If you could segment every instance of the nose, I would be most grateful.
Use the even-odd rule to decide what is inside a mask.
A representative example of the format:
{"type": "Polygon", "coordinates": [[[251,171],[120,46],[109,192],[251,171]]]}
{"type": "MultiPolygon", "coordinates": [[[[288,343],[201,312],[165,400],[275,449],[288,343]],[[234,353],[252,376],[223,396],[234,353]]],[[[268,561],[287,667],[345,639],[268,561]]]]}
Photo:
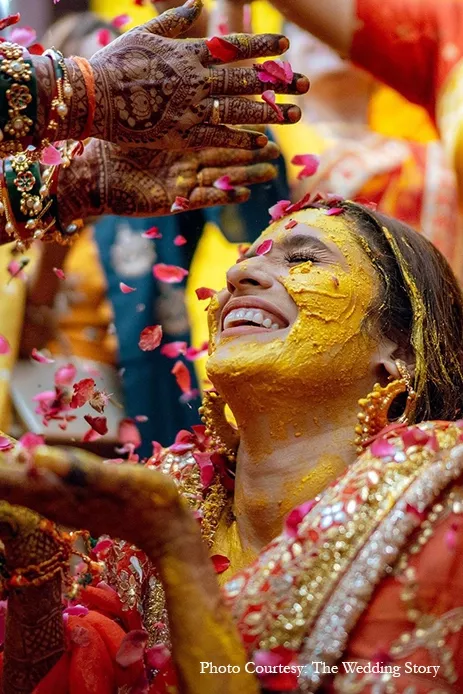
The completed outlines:
{"type": "Polygon", "coordinates": [[[229,269],[227,273],[227,288],[231,295],[240,290],[248,289],[251,287],[258,287],[262,289],[266,289],[271,287],[273,282],[271,275],[262,268],[259,257],[254,257],[236,264],[229,269]]]}

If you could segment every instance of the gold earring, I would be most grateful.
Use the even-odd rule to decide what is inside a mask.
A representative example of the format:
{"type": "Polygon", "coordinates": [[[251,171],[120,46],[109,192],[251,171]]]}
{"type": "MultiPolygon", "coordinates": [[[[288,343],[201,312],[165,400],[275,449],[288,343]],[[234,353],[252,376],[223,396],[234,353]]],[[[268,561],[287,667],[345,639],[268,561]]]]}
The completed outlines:
{"type": "Polygon", "coordinates": [[[355,428],[357,453],[361,453],[370,440],[374,437],[384,428],[392,423],[388,416],[392,403],[402,393],[407,393],[407,399],[404,411],[395,422],[400,424],[409,422],[416,406],[416,393],[413,387],[412,378],[404,361],[399,360],[395,362],[401,378],[392,380],[385,386],[381,386],[378,382],[374,385],[373,390],[367,397],[359,400],[361,410],[358,414],[358,423],[355,428]]]}
{"type": "Polygon", "coordinates": [[[234,464],[239,441],[239,436],[237,432],[227,420],[225,414],[225,403],[217,391],[211,390],[204,392],[202,405],[199,409],[199,413],[202,421],[206,427],[205,434],[210,437],[213,448],[219,453],[227,457],[228,461],[234,464]]]}

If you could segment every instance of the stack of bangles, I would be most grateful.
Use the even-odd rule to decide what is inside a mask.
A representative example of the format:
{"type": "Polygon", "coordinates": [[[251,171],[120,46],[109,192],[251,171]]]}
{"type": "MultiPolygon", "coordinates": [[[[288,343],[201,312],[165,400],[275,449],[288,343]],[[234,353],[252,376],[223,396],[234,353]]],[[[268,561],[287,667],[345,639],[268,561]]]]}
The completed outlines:
{"type": "MultiPolygon", "coordinates": [[[[65,167],[70,165],[72,158],[84,150],[81,142],[55,142],[59,123],[67,119],[72,95],[72,87],[69,81],[65,62],[61,53],[53,48],[43,53],[51,60],[55,79],[55,87],[45,137],[39,142],[34,141],[34,128],[37,121],[37,84],[34,66],[26,50],[18,45],[5,42],[0,44],[0,156],[3,160],[0,175],[0,214],[4,219],[5,230],[20,252],[26,249],[33,240],[39,239],[67,244],[71,242],[83,225],[83,220],[78,220],[63,228],[59,222],[57,203],[58,166],[45,167],[39,164],[44,152],[53,142],[61,154],[61,166],[65,167]]],[[[93,74],[88,63],[84,79],[91,92],[93,74]]]]}

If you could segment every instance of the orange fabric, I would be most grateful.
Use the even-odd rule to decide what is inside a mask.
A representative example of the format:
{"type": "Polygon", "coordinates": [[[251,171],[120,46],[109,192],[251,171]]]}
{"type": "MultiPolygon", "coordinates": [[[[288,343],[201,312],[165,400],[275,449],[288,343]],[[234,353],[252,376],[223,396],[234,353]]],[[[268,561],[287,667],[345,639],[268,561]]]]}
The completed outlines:
{"type": "Polygon", "coordinates": [[[414,103],[424,106],[434,119],[437,94],[453,67],[461,60],[463,53],[463,3],[459,0],[388,0],[382,3],[375,0],[357,0],[358,29],[354,35],[350,57],[354,62],[397,91],[414,103]]]}
{"type": "Polygon", "coordinates": [[[74,56],[72,61],[76,62],[83,75],[88,101],[88,109],[87,120],[84,131],[81,136],[82,141],[90,137],[92,129],[96,107],[95,88],[95,83],[93,71],[89,61],[82,57],[78,57],[74,56]]]}

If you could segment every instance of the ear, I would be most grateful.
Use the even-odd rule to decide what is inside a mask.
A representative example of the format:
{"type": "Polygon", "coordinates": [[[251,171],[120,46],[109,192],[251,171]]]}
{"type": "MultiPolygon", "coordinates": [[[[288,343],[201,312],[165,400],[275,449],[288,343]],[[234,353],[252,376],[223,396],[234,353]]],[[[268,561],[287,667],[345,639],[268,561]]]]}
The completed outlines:
{"type": "Polygon", "coordinates": [[[394,379],[400,379],[401,375],[397,367],[396,361],[399,359],[405,363],[410,374],[413,380],[415,373],[415,361],[413,353],[409,350],[405,350],[399,347],[396,342],[383,337],[375,356],[375,374],[379,382],[383,385],[388,381],[391,376],[394,379]]]}

